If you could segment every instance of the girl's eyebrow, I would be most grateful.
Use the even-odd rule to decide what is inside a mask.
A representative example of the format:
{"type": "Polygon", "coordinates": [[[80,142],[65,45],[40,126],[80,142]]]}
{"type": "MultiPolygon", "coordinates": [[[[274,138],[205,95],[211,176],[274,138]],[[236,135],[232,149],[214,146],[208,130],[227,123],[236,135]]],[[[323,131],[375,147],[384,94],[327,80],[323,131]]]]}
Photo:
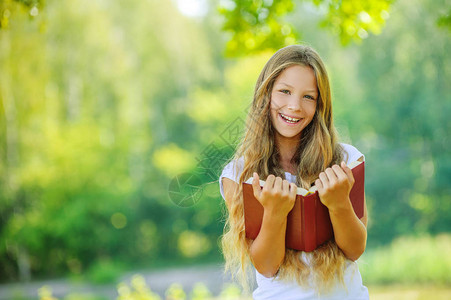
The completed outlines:
{"type": "Polygon", "coordinates": [[[294,87],[289,84],[284,82],[280,82],[277,84],[281,84],[286,86],[290,88],[292,88],[294,87]]]}
{"type": "MultiPolygon", "coordinates": [[[[293,86],[287,83],[283,82],[280,82],[276,85],[282,84],[280,85],[284,85],[292,89],[293,89],[293,86]]],[[[317,93],[317,90],[306,90],[305,92],[317,93]]]]}

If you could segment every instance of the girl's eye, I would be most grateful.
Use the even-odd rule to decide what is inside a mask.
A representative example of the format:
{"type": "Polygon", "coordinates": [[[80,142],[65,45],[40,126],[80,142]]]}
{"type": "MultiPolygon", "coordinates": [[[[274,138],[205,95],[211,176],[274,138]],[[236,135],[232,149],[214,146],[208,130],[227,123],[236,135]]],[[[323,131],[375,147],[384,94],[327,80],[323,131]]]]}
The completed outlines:
{"type": "Polygon", "coordinates": [[[309,95],[305,95],[304,97],[310,100],[315,100],[315,98],[313,96],[309,95]]]}
{"type": "Polygon", "coordinates": [[[279,91],[281,92],[288,95],[290,94],[290,91],[285,89],[283,89],[279,91]]]}

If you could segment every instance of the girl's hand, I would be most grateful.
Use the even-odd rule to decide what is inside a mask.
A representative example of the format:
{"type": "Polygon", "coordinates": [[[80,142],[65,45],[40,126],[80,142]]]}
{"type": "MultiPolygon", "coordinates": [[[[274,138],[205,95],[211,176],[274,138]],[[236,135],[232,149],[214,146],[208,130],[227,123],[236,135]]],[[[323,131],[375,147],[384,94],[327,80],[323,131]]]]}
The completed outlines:
{"type": "Polygon", "coordinates": [[[258,174],[254,172],[253,175],[253,183],[252,183],[254,195],[256,198],[262,205],[265,211],[274,215],[286,218],[288,214],[294,206],[296,196],[297,188],[296,184],[287,181],[273,175],[269,175],[267,178],[263,189],[260,187],[258,174]]]}
{"type": "Polygon", "coordinates": [[[340,166],[334,165],[330,168],[328,168],[323,172],[319,174],[319,178],[314,182],[317,187],[321,202],[331,211],[349,208],[350,203],[349,196],[350,191],[355,181],[351,170],[343,161],[340,166]]]}

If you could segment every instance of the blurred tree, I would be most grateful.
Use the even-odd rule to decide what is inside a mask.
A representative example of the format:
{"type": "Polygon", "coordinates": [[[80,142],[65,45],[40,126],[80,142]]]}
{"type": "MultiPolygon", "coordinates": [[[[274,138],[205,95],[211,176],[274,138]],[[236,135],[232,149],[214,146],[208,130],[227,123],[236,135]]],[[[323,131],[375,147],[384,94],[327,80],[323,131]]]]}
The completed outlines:
{"type": "Polygon", "coordinates": [[[300,16],[300,11],[295,9],[296,3],[303,3],[302,14],[321,13],[320,25],[330,30],[333,34],[338,36],[343,45],[349,44],[351,41],[358,42],[368,37],[369,33],[379,34],[389,15],[390,8],[394,0],[373,0],[369,1],[351,0],[311,0],[305,1],[283,0],[279,1],[265,0],[252,1],[228,0],[221,2],[219,10],[225,18],[223,29],[231,33],[232,37],[227,45],[227,54],[232,55],[241,55],[267,49],[277,49],[286,45],[292,44],[301,39],[302,29],[294,27],[291,22],[284,20],[285,16],[295,12],[296,18],[300,16]]]}
{"type": "Polygon", "coordinates": [[[30,18],[34,18],[39,14],[39,10],[44,6],[45,0],[0,0],[0,30],[3,30],[9,27],[11,20],[15,14],[19,14],[24,15],[28,14],[30,18]]]}
{"type": "MultiPolygon", "coordinates": [[[[448,11],[442,13],[442,14],[439,18],[437,23],[438,23],[439,26],[447,27],[446,28],[451,31],[451,9],[449,8],[448,7],[448,11]]],[[[450,3],[448,6],[451,5],[450,3]]],[[[445,8],[446,10],[446,7],[445,8]]]]}
{"type": "MultiPolygon", "coordinates": [[[[293,25],[301,18],[305,19],[312,15],[319,15],[319,25],[338,37],[342,45],[347,45],[353,42],[359,44],[371,34],[380,34],[390,14],[391,7],[397,0],[372,0],[368,1],[352,0],[282,0],[278,1],[264,0],[243,1],[239,0],[226,0],[220,2],[219,11],[225,18],[223,30],[231,34],[225,53],[232,56],[243,55],[268,49],[277,49],[296,42],[302,40],[305,28],[293,25]]],[[[449,3],[440,8],[434,14],[438,24],[451,30],[449,3]]]]}
{"type": "Polygon", "coordinates": [[[451,143],[450,138],[451,124],[448,120],[451,113],[451,87],[447,81],[451,76],[451,65],[449,32],[437,28],[436,23],[437,12],[447,6],[448,0],[434,1],[419,0],[415,1],[398,1],[395,7],[398,16],[391,19],[383,35],[372,37],[361,48],[358,68],[365,102],[366,118],[360,119],[360,126],[350,127],[351,133],[367,147],[369,165],[368,172],[372,179],[368,184],[369,192],[374,201],[372,205],[373,223],[370,236],[377,242],[390,242],[394,236],[427,232],[434,233],[451,231],[451,206],[448,201],[451,190],[449,179],[451,175],[451,153],[447,149],[451,143]]]}
{"type": "MultiPolygon", "coordinates": [[[[50,1],[46,2],[46,27],[40,31],[39,22],[28,22],[28,13],[14,14],[15,25],[0,32],[0,240],[1,280],[18,278],[26,279],[33,275],[54,275],[66,271],[78,274],[113,258],[131,265],[144,261],[154,262],[156,258],[186,258],[177,244],[183,232],[204,232],[197,235],[208,244],[214,245],[221,225],[216,222],[220,214],[219,207],[210,201],[193,208],[181,209],[169,200],[167,188],[171,175],[165,167],[178,160],[170,156],[155,156],[176,143],[180,150],[168,154],[189,153],[199,146],[196,140],[196,123],[184,112],[189,104],[188,95],[194,83],[209,83],[221,77],[211,52],[217,45],[207,43],[201,25],[181,16],[171,2],[149,1],[50,1]],[[164,157],[155,162],[154,157],[164,157]]],[[[199,252],[204,256],[217,256],[217,247],[199,252]]]]}

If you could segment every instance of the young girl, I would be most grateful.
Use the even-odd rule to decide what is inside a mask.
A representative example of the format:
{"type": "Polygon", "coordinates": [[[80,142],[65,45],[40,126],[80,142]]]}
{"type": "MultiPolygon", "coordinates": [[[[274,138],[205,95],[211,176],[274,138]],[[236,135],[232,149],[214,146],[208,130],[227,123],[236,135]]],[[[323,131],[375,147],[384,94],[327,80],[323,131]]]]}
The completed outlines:
{"type": "Polygon", "coordinates": [[[228,213],[225,233],[222,239],[226,268],[239,277],[244,287],[249,286],[247,270],[250,261],[256,270],[257,289],[253,292],[254,299],[369,299],[368,290],[363,285],[356,261],[365,250],[367,234],[367,217],[366,204],[363,219],[358,219],[353,210],[349,198],[349,193],[354,181],[352,173],[346,164],[356,160],[362,161],[365,157],[355,147],[337,142],[337,137],[332,118],[331,94],[328,76],[319,55],[310,47],[296,45],[283,48],[276,52],[265,65],[257,81],[252,104],[248,116],[245,134],[233,158],[225,167],[219,179],[221,194],[226,202],[228,213]],[[321,201],[328,208],[334,231],[334,239],[324,244],[312,252],[297,251],[285,248],[285,239],[287,216],[294,204],[297,186],[309,189],[313,185],[317,186],[321,201]],[[245,238],[242,193],[242,182],[253,176],[254,194],[265,210],[261,229],[255,241],[245,238]],[[258,184],[259,179],[266,181],[262,190],[258,184]]]}

